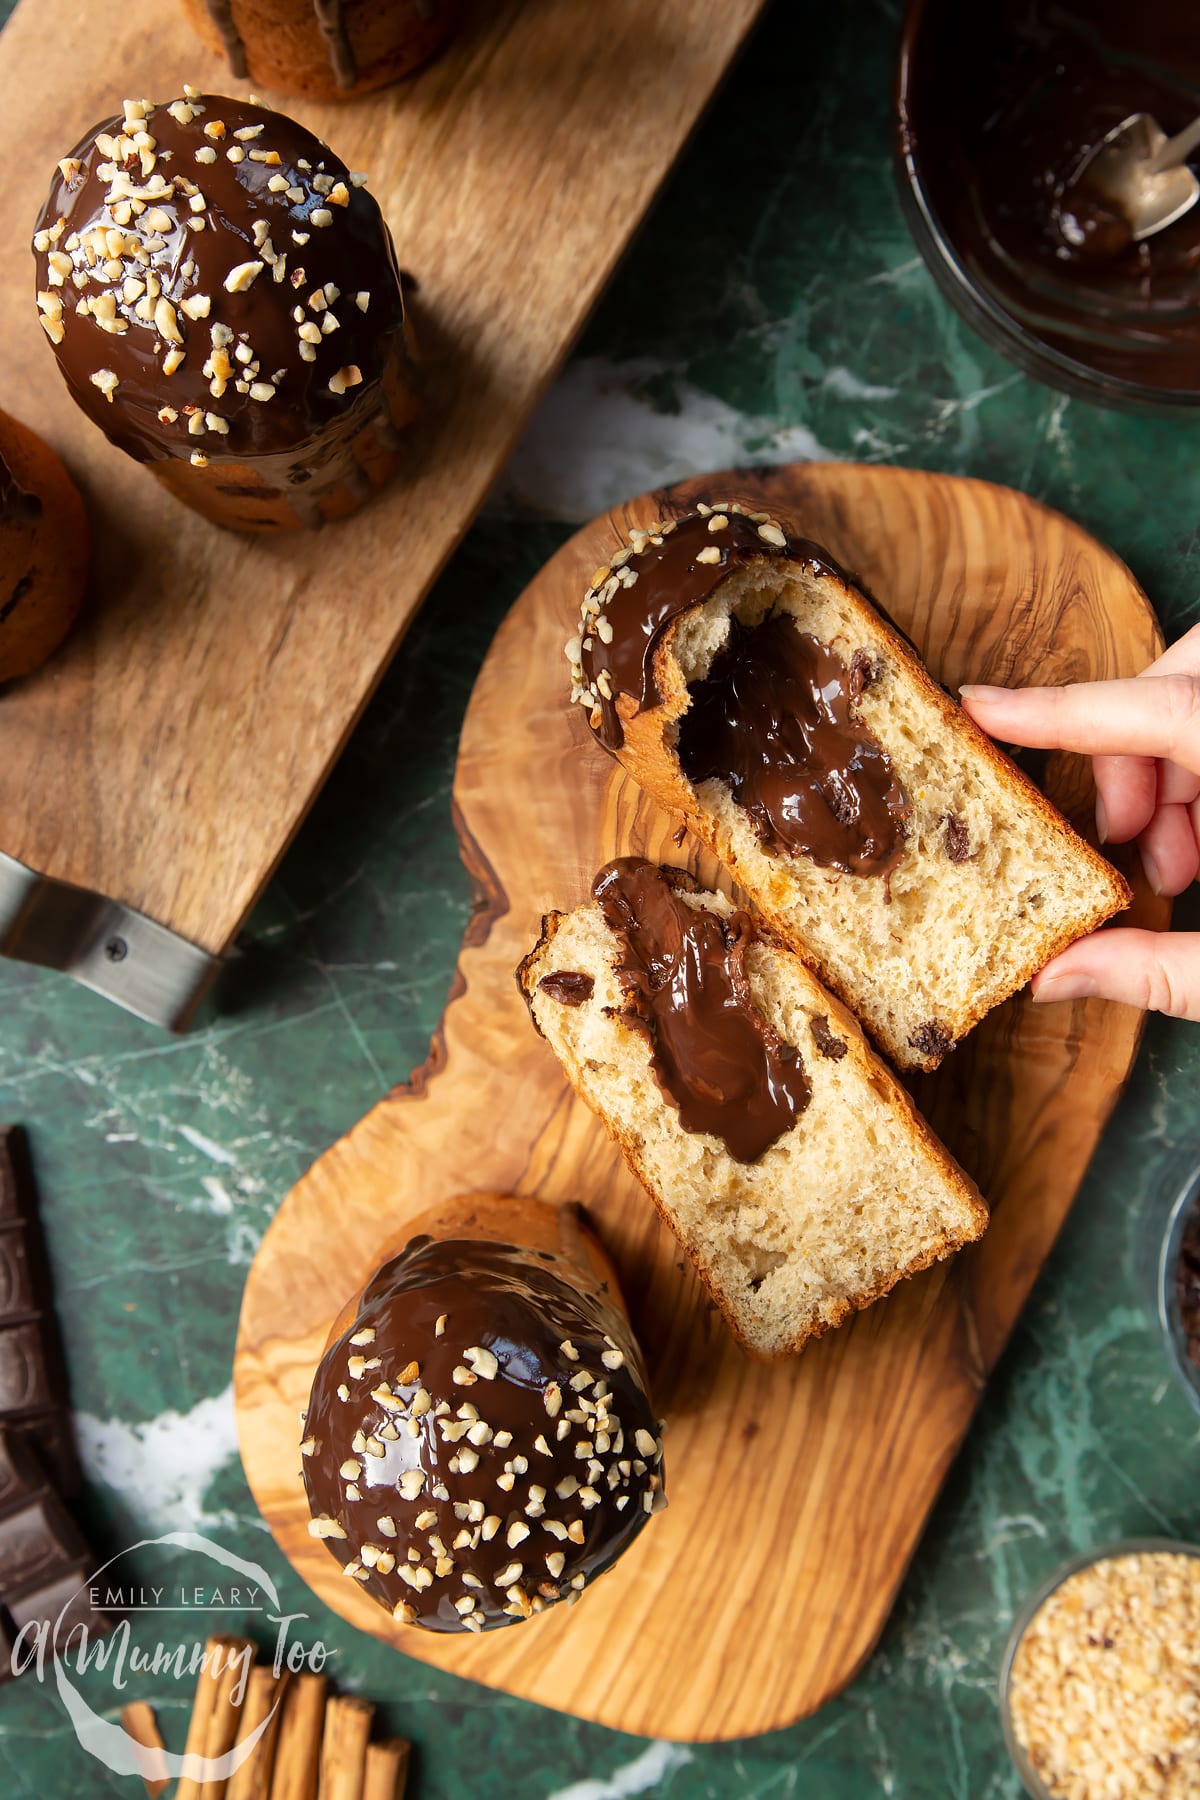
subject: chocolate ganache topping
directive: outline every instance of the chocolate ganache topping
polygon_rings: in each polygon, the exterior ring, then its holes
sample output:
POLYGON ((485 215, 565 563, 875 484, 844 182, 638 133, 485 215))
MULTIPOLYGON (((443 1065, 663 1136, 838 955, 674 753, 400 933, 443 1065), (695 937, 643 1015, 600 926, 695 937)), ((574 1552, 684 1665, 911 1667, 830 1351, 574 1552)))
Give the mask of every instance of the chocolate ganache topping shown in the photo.
POLYGON ((912 811, 884 750, 870 731, 854 717, 855 676, 834 651, 798 628, 790 614, 779 612, 748 628, 733 617, 727 642, 714 658, 706 679, 691 690, 691 704, 680 723, 678 754, 684 773, 695 786, 715 776, 728 786, 735 801, 745 809, 765 850, 774 855, 805 855, 821 866, 860 876, 890 875, 904 853, 904 826, 912 811))
POLYGON ((399 1620, 437 1631, 485 1631, 529 1617, 561 1599, 573 1600, 627 1548, 652 1512, 664 1504, 661 1437, 648 1400, 642 1360, 628 1322, 614 1304, 577 1286, 578 1270, 567 1257, 495 1243, 420 1237, 380 1269, 363 1292, 353 1324, 325 1354, 314 1381, 301 1448, 313 1535, 325 1540, 345 1571, 399 1620))
POLYGON ((34 236, 40 316, 74 399, 111 440, 139 461, 249 462, 301 480, 303 455, 331 456, 380 409, 382 378, 403 342, 404 308, 391 239, 377 203, 325 144, 297 123, 257 104, 187 91, 169 106, 127 101, 123 114, 93 130, 61 164, 34 236))
POLYGON ((630 543, 597 571, 584 598, 579 633, 565 647, 573 678, 572 700, 587 706, 592 724, 605 748, 619 749, 625 739, 616 696, 631 696, 638 712, 660 703, 653 666, 655 652, 666 629, 683 614, 703 604, 731 572, 766 557, 808 564, 820 572, 839 573, 825 551, 809 540, 791 536, 765 512, 746 512, 740 505, 698 506, 695 513, 630 532, 630 543))
POLYGON ((691 906, 681 894, 690 879, 684 871, 663 869, 641 858, 627 857, 610 862, 597 874, 591 891, 621 947, 616 973, 630 1005, 622 1015, 648 1037, 655 1078, 686 1130, 718 1137, 736 1160, 751 1164, 790 1128, 809 1102, 812 1090, 796 1048, 784 1042, 754 1005, 744 957, 758 933, 744 910, 723 917, 711 909, 691 906))

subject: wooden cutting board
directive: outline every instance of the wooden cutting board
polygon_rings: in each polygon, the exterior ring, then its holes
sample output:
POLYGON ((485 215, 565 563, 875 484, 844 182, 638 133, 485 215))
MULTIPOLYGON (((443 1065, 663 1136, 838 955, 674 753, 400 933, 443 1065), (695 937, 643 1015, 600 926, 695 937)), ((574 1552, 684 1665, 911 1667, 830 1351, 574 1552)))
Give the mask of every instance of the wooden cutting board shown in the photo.
MULTIPOLYGON (((1056 682, 1135 673, 1162 648, 1155 617, 1126 567, 1069 520, 1006 488, 905 470, 817 464, 691 482, 591 523, 560 550, 508 615, 481 671, 464 726, 454 793, 464 856, 479 886, 479 903, 428 1062, 320 1159, 284 1202, 249 1273, 234 1376, 242 1454, 252 1490, 276 1538, 302 1576, 335 1611, 411 1655, 509 1692, 631 1732, 700 1741, 746 1735, 789 1724, 839 1691, 870 1653, 980 1392, 1059 1229, 1136 1052, 1143 1016, 1099 1001, 1039 1009, 1020 997, 995 1011, 937 1073, 917 1082, 918 1102, 993 1203, 994 1220, 980 1245, 917 1279, 793 1361, 764 1368, 739 1354, 598 1123, 570 1094, 548 1047, 535 1036, 512 976, 546 909, 578 904, 602 861, 630 851, 689 864, 709 884, 718 872, 591 742, 579 710, 566 705, 563 651, 584 585, 629 528, 696 499, 743 497, 793 520, 865 579, 945 681, 1056 682), (668 1509, 573 1612, 558 1608, 512 1631, 451 1641, 395 1625, 308 1535, 296 1427, 333 1313, 373 1271, 380 1242, 441 1197, 484 1188, 587 1202, 613 1247, 666 1419, 668 1509)), ((1057 757, 1046 768, 1047 791, 1087 830, 1094 797, 1086 764, 1057 757)), ((1133 918, 1162 929, 1170 908, 1139 884, 1133 918)))
POLYGON ((38 871, 122 901, 215 955, 225 950, 284 851, 433 579, 456 546, 764 0, 583 0, 479 0, 450 51, 411 81, 341 107, 277 102, 330 142, 351 168, 368 170, 405 267, 420 283, 414 313, 427 373, 427 417, 412 434, 409 466, 392 488, 352 522, 270 542, 225 533, 190 513, 99 434, 70 401, 36 316, 30 235, 57 159, 127 95, 171 98, 186 81, 217 93, 246 91, 195 39, 173 0, 23 0, 0 37, 0 135, 9 148, 0 200, 0 308, 4 337, 0 403, 53 441, 86 493, 97 544, 90 618, 42 672, 0 696, 0 850, 38 871))

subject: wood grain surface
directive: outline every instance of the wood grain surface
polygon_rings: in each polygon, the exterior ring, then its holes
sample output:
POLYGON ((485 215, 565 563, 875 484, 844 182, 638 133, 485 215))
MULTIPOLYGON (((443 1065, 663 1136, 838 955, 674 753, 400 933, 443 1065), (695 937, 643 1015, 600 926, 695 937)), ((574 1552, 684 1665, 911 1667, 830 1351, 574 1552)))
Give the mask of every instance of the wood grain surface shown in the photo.
MULTIPOLYGON (((583 529, 545 567, 501 627, 479 678, 464 727, 455 790, 465 855, 482 893, 430 1061, 329 1151, 287 1197, 261 1246, 246 1288, 234 1373, 242 1454, 253 1492, 279 1544, 321 1599, 354 1623, 419 1658, 499 1688, 631 1732, 702 1741, 768 1731, 813 1710, 848 1681, 870 1652, 984 1383, 1061 1224, 1136 1052, 1142 1015, 1097 1001, 1036 1009, 1021 996, 996 1010, 937 1073, 916 1082, 917 1099, 993 1204, 993 1221, 981 1244, 917 1279, 788 1363, 756 1366, 736 1349, 598 1123, 570 1093, 551 1052, 534 1034, 512 976, 546 909, 578 904, 602 861, 631 850, 690 865, 709 884, 718 872, 595 746, 567 696, 563 651, 584 585, 627 528, 695 498, 745 498, 788 518, 863 576, 944 681, 1067 681, 1137 672, 1160 650, 1157 622, 1125 566, 1071 522, 1012 491, 961 479, 891 469, 817 464, 691 482, 665 496, 644 497, 583 529), (296 1426, 334 1311, 373 1271, 381 1243, 439 1198, 482 1188, 587 1202, 612 1246, 666 1420, 668 1507, 581 1605, 481 1639, 447 1640, 395 1625, 308 1535, 296 1426)), ((1094 796, 1083 761, 1055 757, 1045 771, 1047 791, 1087 830, 1094 796)), ((1138 884, 1133 918, 1165 928, 1170 907, 1138 884)))
POLYGON ((9 173, 0 195, 0 293, 5 345, 0 404, 51 439, 85 491, 97 545, 89 619, 42 672, 5 692, 0 705, 0 849, 34 868, 127 903, 214 953, 225 950, 290 840, 430 584, 462 534, 760 7, 763 0, 604 0, 480 0, 450 51, 414 79, 341 108, 278 100, 372 180, 405 267, 420 283, 414 317, 427 370, 426 419, 411 435, 407 467, 392 488, 353 520, 318 535, 261 541, 225 533, 190 513, 99 434, 71 403, 37 320, 30 235, 58 158, 128 95, 170 99, 186 80, 207 91, 244 92, 196 40, 172 0, 22 0, 0 39, 0 107, 9 173))

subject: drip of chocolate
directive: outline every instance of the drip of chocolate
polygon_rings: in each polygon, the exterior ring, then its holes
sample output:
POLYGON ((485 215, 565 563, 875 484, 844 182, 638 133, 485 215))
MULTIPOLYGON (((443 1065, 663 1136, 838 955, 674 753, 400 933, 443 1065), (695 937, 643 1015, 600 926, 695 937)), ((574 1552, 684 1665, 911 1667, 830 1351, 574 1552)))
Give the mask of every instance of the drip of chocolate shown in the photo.
POLYGON ((811 1089, 796 1048, 784 1042, 753 1004, 744 956, 757 935, 748 913, 737 911, 727 917, 689 905, 680 892, 687 879, 681 872, 665 870, 641 858, 627 857, 610 862, 596 876, 591 890, 620 946, 617 974, 630 1006, 624 1016, 648 1037, 655 1079, 686 1130, 716 1136, 736 1160, 751 1164, 791 1128, 810 1101, 811 1089))
POLYGON ((347 90, 354 86, 357 76, 356 66, 344 20, 342 0, 313 0, 315 14, 319 28, 326 42, 330 62, 338 87, 347 90))
POLYGON ((596 731, 607 749, 619 749, 625 738, 615 701, 618 694, 632 696, 639 712, 661 702, 654 674, 654 655, 665 632, 681 615, 702 605, 731 572, 766 557, 806 565, 819 573, 840 574, 826 552, 810 540, 788 536, 764 515, 751 515, 732 509, 710 509, 665 523, 647 537, 636 533, 632 551, 620 553, 609 570, 601 571, 588 596, 599 600, 599 610, 582 629, 580 657, 584 684, 593 687, 606 675, 598 693, 600 716, 596 731))
POLYGON ((245 79, 247 72, 247 66, 243 42, 232 17, 231 0, 206 0, 207 9, 221 37, 231 71, 238 79, 245 79))
POLYGON ((728 786, 735 801, 746 811, 765 850, 775 856, 805 855, 821 866, 857 876, 888 876, 904 853, 904 826, 912 809, 877 738, 854 716, 854 676, 833 650, 798 629, 790 614, 779 612, 750 628, 731 618, 728 640, 715 657, 706 678, 691 689, 691 704, 680 725, 678 751, 681 768, 694 786, 714 777, 728 786))
MULTIPOLYGON (((342 0, 312 0, 316 19, 326 44, 331 66, 338 86, 344 89, 353 88, 357 78, 356 66, 344 20, 342 0)), ((247 71, 244 43, 232 17, 231 0, 206 0, 207 8, 221 36, 231 71, 239 78, 245 78, 247 71)))
POLYGON ((541 978, 537 986, 550 997, 562 1004, 574 1007, 581 1006, 591 999, 594 989, 594 978, 587 973, 574 971, 554 971, 541 978))
POLYGON ((375 1275, 363 1293, 354 1322, 324 1356, 315 1376, 301 1449, 314 1536, 323 1538, 349 1574, 400 1620, 438 1631, 480 1631, 508 1625, 580 1591, 613 1563, 663 1502, 660 1441, 640 1354, 627 1319, 601 1291, 580 1286, 581 1269, 566 1256, 486 1242, 416 1237, 375 1275))

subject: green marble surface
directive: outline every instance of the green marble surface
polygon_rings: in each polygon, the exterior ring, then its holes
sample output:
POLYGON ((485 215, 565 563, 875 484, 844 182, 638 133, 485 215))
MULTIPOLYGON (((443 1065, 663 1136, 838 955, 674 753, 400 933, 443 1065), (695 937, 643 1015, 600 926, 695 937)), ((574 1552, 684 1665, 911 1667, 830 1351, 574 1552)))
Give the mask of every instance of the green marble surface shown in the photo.
MULTIPOLYGON (((447 804, 456 737, 474 674, 501 615, 572 525, 628 492, 704 467, 815 455, 904 463, 1006 481, 1072 514, 1129 561, 1173 637, 1200 617, 1200 505, 1192 425, 1106 414, 1020 376, 948 311, 913 249, 893 191, 889 94, 899 25, 898 0, 851 0, 839 8, 778 0, 694 141, 481 519, 444 576, 242 940, 220 989, 189 1036, 173 1041, 54 977, 0 964, 0 1116, 27 1122, 33 1140, 89 1489, 80 1512, 101 1555, 170 1529, 193 1528, 269 1569, 289 1610, 313 1612, 301 1635, 330 1645, 337 1680, 379 1702, 386 1725, 416 1741, 415 1800, 521 1795, 526 1800, 614 1800, 630 1795, 1014 1800, 1019 1790, 1000 1741, 992 1689, 1007 1625, 1026 1590, 1072 1549, 1135 1532, 1200 1537, 1200 1420, 1172 1384, 1138 1277, 1176 1160, 1200 1153, 1200 1028, 1154 1019, 1128 1090, 937 1507, 880 1647, 858 1680, 814 1719, 764 1738, 710 1748, 649 1745, 505 1698, 402 1659, 322 1612, 263 1530, 236 1459, 229 1380, 238 1306, 247 1267, 275 1206, 312 1159, 423 1057, 444 1002, 469 901, 447 804)), ((142 1791, 88 1759, 52 1687, 25 1681, 0 1690, 0 1790, 5 1800, 142 1791)), ((191 1683, 131 1680, 181 1745, 191 1683)), ((143 1617, 134 1642, 192 1641, 193 1621, 143 1617)), ((113 1717, 112 1681, 95 1675, 84 1690, 113 1717)), ((245 1615, 233 1608, 215 1622, 236 1631, 245 1615)))

